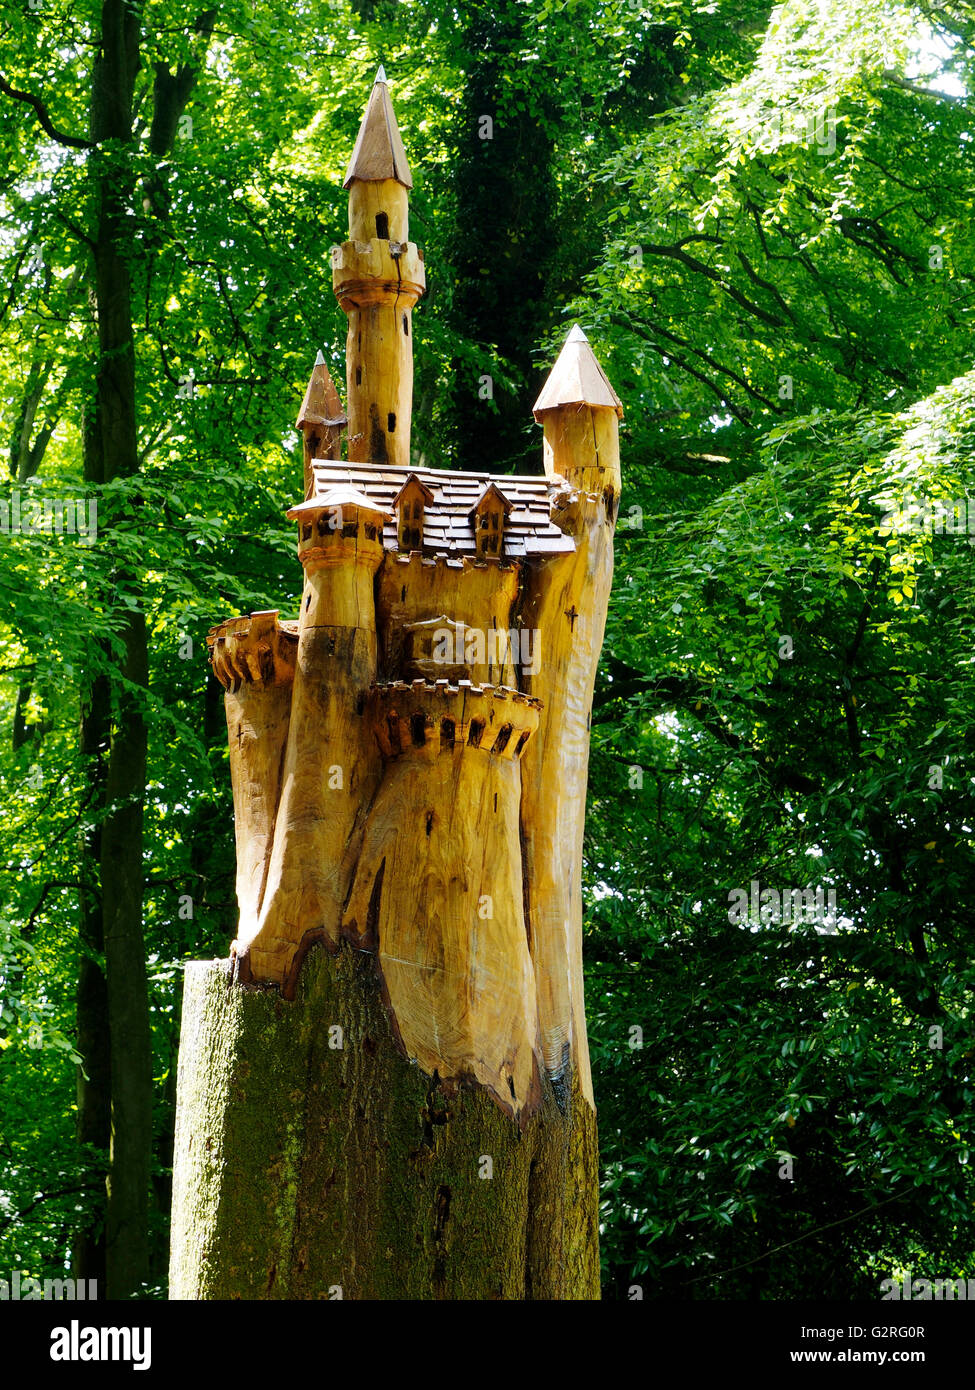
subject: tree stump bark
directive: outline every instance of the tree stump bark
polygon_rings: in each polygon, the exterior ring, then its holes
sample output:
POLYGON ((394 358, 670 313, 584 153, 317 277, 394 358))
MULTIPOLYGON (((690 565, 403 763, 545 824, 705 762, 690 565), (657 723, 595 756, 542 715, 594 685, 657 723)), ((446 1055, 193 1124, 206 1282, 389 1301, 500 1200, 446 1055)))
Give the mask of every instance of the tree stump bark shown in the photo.
POLYGON ((521 1123, 502 1110, 487 1091, 469 1081, 445 1082, 405 1059, 395 1037, 375 957, 343 943, 334 953, 318 944, 307 955, 293 1002, 276 991, 232 983, 230 962, 194 963, 187 969, 174 1163, 172 1299, 596 1299, 599 1295, 596 1116, 571 1078, 557 1091, 546 1079, 538 1108, 521 1123))

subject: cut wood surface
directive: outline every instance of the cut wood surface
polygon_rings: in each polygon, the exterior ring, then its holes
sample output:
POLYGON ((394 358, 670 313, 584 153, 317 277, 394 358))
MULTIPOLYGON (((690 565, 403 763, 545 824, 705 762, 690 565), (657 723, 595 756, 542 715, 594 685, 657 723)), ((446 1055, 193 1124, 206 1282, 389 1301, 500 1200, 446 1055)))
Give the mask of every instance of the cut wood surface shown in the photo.
MULTIPOLYGON (((214 666, 228 689, 242 920, 234 949, 247 979, 293 985, 294 967, 311 939, 348 940, 378 953, 402 1046, 427 1070, 445 1077, 472 1074, 515 1114, 538 1097, 537 1070, 557 1079, 571 1064, 586 1100, 592 1101, 583 997, 581 871, 591 701, 612 576, 612 536, 619 477, 616 407, 571 401, 539 411, 544 422, 550 519, 572 547, 526 563, 399 551, 394 509, 414 500, 432 506, 435 491, 409 469, 360 468, 356 483, 336 481, 293 509, 306 577, 293 659, 268 692, 271 626, 267 615, 215 629, 214 666)), ((492 499, 504 519, 513 506, 496 482, 486 478, 477 489, 465 483, 458 508, 472 528, 492 499)), ((592 351, 576 336, 572 358, 592 351)))

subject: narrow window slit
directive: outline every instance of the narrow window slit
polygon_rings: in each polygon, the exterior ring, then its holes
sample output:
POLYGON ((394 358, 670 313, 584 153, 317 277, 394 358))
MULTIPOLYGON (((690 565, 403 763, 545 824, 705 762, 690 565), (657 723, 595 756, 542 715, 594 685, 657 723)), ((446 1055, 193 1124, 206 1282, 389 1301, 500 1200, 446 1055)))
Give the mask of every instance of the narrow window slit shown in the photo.
POLYGON ((452 719, 444 718, 441 722, 441 746, 444 748, 453 749, 455 745, 455 736, 456 734, 455 723, 452 719))
POLYGON ((376 230, 378 239, 389 240, 389 222, 388 213, 381 212, 376 215, 376 230))
POLYGON ((484 720, 475 719, 470 722, 468 737, 468 746, 479 747, 484 730, 484 720))
POLYGON ((391 434, 395 432, 396 424, 396 416, 394 412, 389 412, 387 418, 387 431, 391 434))
POLYGON ((499 731, 491 751, 495 753, 500 753, 504 751, 510 739, 512 732, 512 727, 509 725, 503 725, 499 731))
POLYGON ((420 747, 424 746, 426 737, 425 726, 425 718, 422 713, 418 713, 411 716, 410 723, 412 741, 415 747, 420 747))

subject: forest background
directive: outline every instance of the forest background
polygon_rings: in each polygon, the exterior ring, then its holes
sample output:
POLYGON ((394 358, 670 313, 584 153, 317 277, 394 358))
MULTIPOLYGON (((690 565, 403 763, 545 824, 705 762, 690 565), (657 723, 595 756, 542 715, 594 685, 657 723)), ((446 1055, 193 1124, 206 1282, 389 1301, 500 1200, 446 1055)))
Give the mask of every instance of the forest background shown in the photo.
POLYGON ((974 13, 968 3, 561 0, 303 0, 259 6, 232 0, 204 13, 177 0, 5 0, 0 9, 0 439, 7 461, 0 513, 0 1272, 96 1278, 111 1297, 164 1297, 182 961, 225 954, 235 929, 233 822, 221 690, 208 671, 205 631, 225 616, 266 608, 293 615, 301 585, 293 529, 283 517, 302 487, 296 412, 318 348, 342 383, 345 321, 331 293, 329 248, 346 234, 345 166, 377 65, 384 62, 413 173, 412 236, 425 250, 429 289, 415 316, 414 453, 424 465, 539 473, 542 446, 529 409, 570 323, 580 321, 625 405, 616 581, 595 704, 584 876, 588 1012, 601 1143, 604 1298, 873 1298, 898 1273, 963 1278, 973 1270, 973 902, 975 443, 973 156, 974 13), (796 889, 832 905, 814 920, 772 911, 796 889), (76 527, 44 530, 44 500, 76 527))

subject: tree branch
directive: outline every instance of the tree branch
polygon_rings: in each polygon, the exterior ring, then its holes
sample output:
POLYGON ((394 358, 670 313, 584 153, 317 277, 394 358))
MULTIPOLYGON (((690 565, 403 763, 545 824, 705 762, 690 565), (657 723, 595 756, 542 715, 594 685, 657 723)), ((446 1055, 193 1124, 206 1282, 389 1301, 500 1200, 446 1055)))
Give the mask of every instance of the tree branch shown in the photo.
POLYGON ((102 1184, 96 1183, 89 1183, 63 1188, 40 1194, 25 1207, 14 1212, 0 1223, 0 1232, 5 1230, 19 1221, 37 1207, 48 1201, 59 1197, 97 1191, 102 1184))
POLYGON ((86 150, 94 148, 90 141, 64 133, 55 127, 41 99, 33 94, 14 88, 1 73, 0 76, 0 92, 5 94, 32 107, 36 117, 46 134, 62 145, 71 148, 86 150))
POLYGON ((616 658, 610 657, 605 664, 613 678, 613 683, 597 691, 591 708, 595 711, 619 699, 625 700, 641 694, 658 698, 660 709, 679 708, 695 719, 722 745, 734 753, 752 758, 761 769, 773 788, 807 795, 817 790, 820 783, 800 772, 777 766, 773 761, 730 729, 709 698, 709 687, 693 678, 677 676, 648 677, 616 658))
POLYGON ((882 76, 892 84, 915 95, 924 96, 962 106, 968 106, 967 97, 947 93, 923 86, 899 75, 891 69, 884 69, 882 76))

